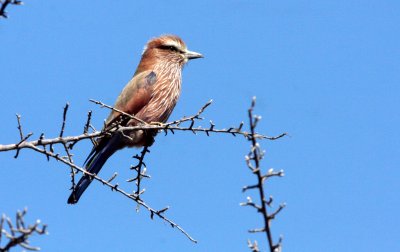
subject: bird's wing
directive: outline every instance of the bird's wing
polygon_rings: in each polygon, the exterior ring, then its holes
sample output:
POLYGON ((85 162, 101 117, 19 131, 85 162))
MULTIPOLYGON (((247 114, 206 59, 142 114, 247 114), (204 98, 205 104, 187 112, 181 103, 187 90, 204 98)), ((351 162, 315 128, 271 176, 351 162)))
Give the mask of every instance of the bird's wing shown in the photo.
MULTIPOLYGON (((115 108, 131 115, 135 115, 145 106, 146 106, 152 97, 153 89, 155 83, 157 79, 155 72, 149 70, 140 73, 134 76, 128 83, 122 91, 117 100, 114 106, 115 108)), ((112 110, 107 120, 107 125, 110 125, 115 119, 119 117, 120 113, 112 110)))
MULTIPOLYGON (((140 111, 150 100, 152 96, 153 91, 153 87, 157 79, 156 75, 153 71, 149 70, 135 75, 128 83, 124 88, 118 98, 114 106, 114 108, 129 114, 133 115, 140 111)), ((126 124, 129 120, 129 118, 121 118, 121 113, 116 111, 112 111, 109 116, 106 122, 105 130, 106 130, 113 126, 115 121, 120 120, 117 124, 126 124)), ((105 136, 97 140, 97 145, 93 147, 93 148, 86 160, 85 163, 93 157, 98 151, 102 149, 109 139, 109 136, 105 136)))

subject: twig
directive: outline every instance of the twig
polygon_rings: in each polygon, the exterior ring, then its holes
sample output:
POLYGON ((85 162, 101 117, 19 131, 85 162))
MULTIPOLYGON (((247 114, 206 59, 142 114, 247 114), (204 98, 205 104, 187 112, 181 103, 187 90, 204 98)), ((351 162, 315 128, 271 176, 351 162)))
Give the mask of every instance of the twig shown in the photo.
POLYGON ((32 225, 26 226, 24 218, 27 212, 27 208, 22 211, 23 212, 17 211, 16 217, 15 224, 12 223, 11 219, 3 214, 0 220, 0 243, 3 234, 8 241, 2 248, 0 245, 0 252, 8 252, 11 248, 16 246, 20 246, 25 249, 35 251, 40 250, 40 247, 34 247, 29 245, 29 238, 36 233, 40 235, 47 234, 46 230, 48 225, 40 225, 40 221, 38 220, 32 225), (4 223, 7 223, 8 229, 4 227, 4 223))
MULTIPOLYGON (((59 138, 62 138, 65 130, 67 114, 69 106, 69 103, 66 103, 66 104, 63 111, 63 117, 62 124, 59 136, 59 138)), ((67 146, 67 142, 63 141, 61 143, 63 146, 64 150, 66 153, 66 157, 67 157, 69 162, 73 164, 72 155, 69 150, 69 147, 67 146)), ((71 166, 70 168, 71 186, 71 188, 75 188, 75 171, 71 166)), ((74 145, 72 144, 72 142, 70 146, 74 145)))
POLYGON ((83 133, 86 134, 88 134, 89 129, 91 120, 92 112, 93 111, 88 111, 87 120, 85 124, 83 133))
POLYGON ((62 138, 64 133, 66 122, 66 118, 69 106, 69 105, 67 102, 66 104, 63 111, 63 117, 62 124, 60 132, 59 137, 62 138))
POLYGON ((116 112, 121 113, 121 114, 126 116, 131 119, 133 119, 143 124, 147 124, 146 122, 138 118, 133 115, 126 113, 120 110, 108 105, 96 100, 91 99, 88 101, 90 101, 96 104, 102 106, 100 107, 105 107, 110 109, 116 112))
POLYGON ((5 11, 7 7, 9 4, 16 5, 23 5, 23 2, 18 0, 2 0, 4 1, 0 1, 1 4, 0 9, 0 17, 7 18, 8 18, 7 12, 5 11))
POLYGON ((204 119, 199 116, 205 111, 205 110, 213 101, 211 98, 206 104, 201 107, 199 111, 195 115, 187 117, 183 117, 182 119, 173 121, 168 123, 165 123, 165 125, 175 125, 180 126, 178 125, 184 122, 189 121, 195 122, 194 121, 194 120, 199 119, 201 120, 204 119))
POLYGON ((16 148, 17 150, 15 155, 14 158, 17 158, 19 154, 20 150, 19 146, 29 138, 33 133, 29 133, 25 138, 22 129, 21 120, 21 116, 18 114, 16 115, 17 119, 18 127, 17 126, 19 133, 20 137, 20 141, 16 144, 16 148))
MULTIPOLYGON (((264 186, 265 179, 276 176, 282 177, 284 174, 283 170, 276 172, 271 168, 267 173, 268 174, 263 175, 261 170, 260 163, 264 156, 264 153, 260 147, 256 137, 255 129, 260 119, 260 117, 253 115, 255 104, 255 97, 254 97, 250 108, 248 112, 251 135, 248 138, 252 145, 250 153, 245 158, 247 166, 257 178, 257 183, 254 185, 250 185, 243 187, 242 191, 244 192, 250 189, 257 189, 260 196, 260 205, 256 204, 250 197, 247 197, 247 202, 239 204, 242 206, 249 206, 254 208, 263 216, 264 226, 261 228, 253 229, 249 230, 250 233, 265 232, 269 247, 269 251, 272 252, 280 251, 282 238, 275 244, 272 237, 270 222, 285 206, 285 204, 281 204, 277 210, 271 214, 268 214, 267 206, 271 206, 273 198, 270 196, 269 200, 266 200, 264 186)), ((259 251, 257 241, 253 244, 248 240, 248 247, 253 251, 259 251)), ((285 134, 281 134, 283 137, 285 134)))
POLYGON ((135 194, 139 197, 145 191, 141 191, 140 188, 141 181, 143 177, 147 177, 149 176, 145 174, 146 165, 144 161, 144 156, 145 158, 146 153, 149 153, 148 146, 144 146, 140 156, 136 155, 133 157, 136 158, 138 160, 138 164, 136 166, 132 166, 131 168, 132 170, 136 170, 137 174, 137 175, 135 178, 127 180, 127 182, 131 182, 135 181, 136 183, 137 188, 135 194), (142 168, 144 168, 144 172, 142 174, 142 168))

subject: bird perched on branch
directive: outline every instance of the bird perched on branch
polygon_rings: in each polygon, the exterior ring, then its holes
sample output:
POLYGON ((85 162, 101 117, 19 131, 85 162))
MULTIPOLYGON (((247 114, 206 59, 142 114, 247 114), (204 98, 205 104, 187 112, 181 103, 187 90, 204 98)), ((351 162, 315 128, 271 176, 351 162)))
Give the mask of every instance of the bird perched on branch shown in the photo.
MULTIPOLYGON (((106 122, 106 129, 117 123, 122 126, 135 126, 144 123, 161 123, 166 122, 176 104, 180 94, 181 88, 181 72, 183 67, 189 60, 203 57, 200 53, 189 51, 181 38, 173 35, 164 35, 159 37, 152 39, 147 43, 142 54, 141 60, 133 77, 124 88, 118 98, 114 106, 118 110, 134 116, 137 119, 124 117, 121 113, 114 110, 111 112, 106 122)), ((152 145, 157 131, 143 130, 136 130, 103 137, 98 140, 98 144, 94 147, 85 162, 85 167, 88 172, 93 174, 97 174, 110 156, 120 149, 127 147, 139 147, 152 145)), ((76 204, 83 193, 90 184, 92 179, 87 175, 84 174, 73 190, 68 200, 69 204, 76 204)))

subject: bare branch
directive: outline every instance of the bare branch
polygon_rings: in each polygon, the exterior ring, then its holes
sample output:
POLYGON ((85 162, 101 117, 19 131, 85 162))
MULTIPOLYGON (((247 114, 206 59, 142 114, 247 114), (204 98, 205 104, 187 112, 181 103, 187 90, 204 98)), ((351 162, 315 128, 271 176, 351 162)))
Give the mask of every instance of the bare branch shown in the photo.
POLYGON ((132 170, 136 170, 137 174, 137 175, 135 178, 127 180, 130 182, 135 181, 136 181, 137 188, 135 193, 139 198, 140 193, 141 195, 144 191, 141 193, 140 186, 142 178, 146 177, 147 178, 150 176, 146 175, 146 165, 144 162, 144 158, 146 154, 150 152, 148 149, 148 146, 144 146, 140 156, 136 155, 135 154, 134 158, 138 159, 138 163, 136 166, 132 166, 130 169, 132 170), (143 171, 142 173, 142 168, 144 168, 143 171))
POLYGON ((17 210, 15 224, 13 224, 10 218, 3 214, 0 220, 0 252, 8 252, 12 247, 19 246, 28 250, 36 251, 41 249, 38 247, 34 247, 29 245, 29 238, 35 234, 41 235, 46 234, 47 225, 40 225, 40 220, 38 220, 32 225, 26 226, 24 219, 24 217, 27 213, 27 209, 25 209, 21 212, 17 210), (4 246, 1 246, 1 239, 3 234, 7 240, 8 240, 4 246), (3 226, 6 221, 8 228, 3 226))
POLYGON ((3 0, 1 1, 0 2, 1 6, 0 7, 0 17, 7 18, 8 18, 7 12, 5 11, 7 7, 9 4, 14 5, 23 5, 23 2, 19 0, 3 0))
POLYGON ((152 216, 155 215, 161 219, 168 223, 173 227, 175 227, 180 231, 188 238, 193 242, 197 243, 197 241, 190 236, 184 229, 174 222, 168 218, 163 215, 163 213, 156 210, 152 208, 143 201, 136 195, 130 194, 123 190, 118 187, 118 184, 113 184, 101 178, 94 174, 88 172, 83 168, 76 165, 70 162, 66 159, 61 157, 57 154, 45 150, 35 146, 28 147, 40 153, 44 154, 61 162, 81 172, 95 180, 99 181, 104 185, 130 199, 134 201, 138 204, 142 206, 151 213, 152 216))
MULTIPOLYGON (((255 105, 255 96, 252 101, 251 106, 248 112, 250 127, 250 133, 248 139, 251 143, 251 149, 249 154, 245 156, 246 165, 257 178, 257 184, 244 186, 242 190, 244 192, 250 189, 257 189, 260 197, 260 205, 256 204, 250 197, 247 197, 247 202, 239 204, 242 206, 249 206, 256 209, 262 216, 264 221, 264 227, 249 230, 250 233, 265 232, 269 247, 269 251, 272 252, 280 251, 282 238, 277 244, 274 243, 271 232, 270 221, 284 208, 285 204, 281 204, 279 208, 276 211, 269 215, 267 210, 267 206, 271 206, 273 199, 271 195, 267 201, 265 195, 264 183, 268 178, 276 176, 281 177, 284 175, 283 170, 276 172, 270 168, 266 175, 262 175, 260 163, 263 158, 265 153, 261 149, 256 136, 255 129, 261 118, 260 116, 255 116, 253 112, 255 105)), ((259 251, 257 242, 252 243, 248 240, 248 247, 253 251, 259 251)), ((287 134, 281 134, 280 137, 281 137, 287 134)))
MULTIPOLYGON (((206 127, 196 126, 197 122, 204 119, 200 116, 211 103, 211 101, 207 102, 195 115, 181 118, 181 119, 166 123, 146 123, 135 117, 98 101, 90 100, 102 107, 108 108, 141 123, 136 126, 124 127, 116 123, 110 127, 106 127, 101 131, 96 131, 90 122, 91 120, 92 112, 88 113, 86 122, 84 126, 83 134, 75 136, 64 136, 69 105, 67 103, 63 111, 63 118, 60 130, 59 136, 55 138, 45 138, 43 132, 37 140, 28 141, 32 133, 25 135, 22 130, 21 118, 17 115, 18 127, 20 140, 17 144, 0 145, 0 152, 13 150, 17 150, 17 157, 20 150, 25 148, 33 150, 46 156, 48 160, 51 158, 61 162, 71 168, 71 178, 72 188, 75 188, 75 173, 80 172, 92 179, 97 181, 108 187, 112 190, 130 199, 150 212, 150 218, 156 216, 179 230, 192 241, 196 242, 183 228, 165 216, 168 207, 158 210, 152 208, 140 198, 146 189, 141 189, 141 182, 142 178, 150 178, 146 173, 146 166, 144 160, 146 153, 149 152, 148 147, 144 147, 140 156, 135 156, 138 160, 138 164, 131 169, 137 172, 136 177, 126 180, 129 182, 136 181, 136 189, 133 193, 129 193, 119 187, 118 183, 112 184, 117 175, 116 173, 110 178, 106 180, 88 172, 82 167, 76 165, 73 160, 72 147, 78 142, 89 139, 95 146, 98 139, 107 136, 114 134, 122 134, 127 131, 147 130, 168 132, 181 131, 185 131, 194 133, 217 134, 228 134, 233 136, 240 135, 251 141, 256 141, 256 139, 265 139, 274 140, 284 136, 285 134, 273 137, 266 136, 255 132, 255 123, 259 118, 255 119, 254 124, 249 132, 243 130, 243 122, 240 123, 238 127, 230 127, 221 129, 217 129, 215 124, 211 121, 206 127), (61 145, 63 153, 57 153, 54 148, 61 145), (89 128, 94 131, 89 133, 89 128)), ((254 161, 262 158, 258 145, 253 145, 252 151, 246 159, 249 167, 255 173, 259 173, 258 164, 252 165, 254 161), (258 153, 256 157, 254 153, 258 153)), ((257 205, 249 201, 246 205, 251 206, 262 212, 266 204, 257 205)), ((260 172, 261 179, 263 180, 270 176, 275 175, 275 173, 268 174, 263 177, 260 172)), ((24 243, 27 249, 29 246, 24 243)))
MULTIPOLYGON (((219 129, 215 129, 215 125, 211 124, 209 128, 202 128, 202 126, 194 127, 195 120, 200 120, 200 115, 211 102, 208 102, 202 107, 196 115, 188 117, 183 117, 182 119, 163 124, 150 124, 127 127, 117 127, 119 132, 139 130, 164 130, 165 132, 169 131, 181 131, 202 132, 208 134, 211 132, 214 133, 236 135, 241 135, 249 139, 261 139, 276 140, 286 135, 286 133, 271 137, 253 132, 242 131, 242 124, 237 128, 219 129), (181 127, 177 125, 191 120, 191 124, 187 127, 181 127)), ((46 139, 43 137, 40 139, 28 142, 25 141, 33 134, 31 133, 20 141, 19 143, 15 144, 0 145, 0 152, 5 151, 16 150, 26 148, 30 148, 30 146, 43 146, 66 143, 74 144, 82 140, 89 139, 94 139, 108 135, 116 131, 114 128, 106 131, 96 131, 92 133, 84 132, 84 134, 75 136, 59 137, 51 139, 46 139)), ((99 104, 108 108, 104 103, 98 102, 99 104)), ((92 113, 88 113, 88 117, 90 117, 92 113)), ((88 122, 84 125, 90 125, 88 122)), ((22 131, 19 132, 23 135, 22 131)), ((93 102, 97 102, 93 100, 93 102)))

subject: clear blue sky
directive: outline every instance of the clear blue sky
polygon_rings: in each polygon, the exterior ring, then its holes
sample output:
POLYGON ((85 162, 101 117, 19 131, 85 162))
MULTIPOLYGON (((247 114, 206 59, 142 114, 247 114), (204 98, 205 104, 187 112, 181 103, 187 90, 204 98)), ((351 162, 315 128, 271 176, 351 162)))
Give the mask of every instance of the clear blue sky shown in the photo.
MULTIPOLYGON (((206 58, 191 62, 184 70, 182 95, 171 119, 194 113, 210 98, 215 102, 204 115, 219 127, 229 127, 247 119, 246 111, 253 95, 258 97, 256 112, 263 117, 258 130, 270 136, 288 131, 291 136, 274 142, 261 142, 267 153, 263 168, 285 169, 286 177, 267 183, 267 194, 274 194, 275 204, 286 201, 287 207, 272 224, 273 237, 284 236, 284 251, 399 251, 400 227, 400 140, 400 98, 400 1, 97 1, 26 1, 24 6, 8 8, 10 19, 0 21, 0 89, 2 122, 0 144, 18 142, 15 113, 21 113, 25 132, 45 133, 49 138, 58 135, 63 107, 67 101, 71 104, 66 133, 72 135, 81 133, 88 110, 94 110, 94 123, 99 129, 108 112, 87 101, 92 98, 111 104, 134 72, 144 44, 152 37, 167 33, 177 34, 185 40, 189 48, 204 54, 206 58)), ((0 212, 13 216, 17 209, 29 208, 28 220, 39 218, 49 225, 49 236, 32 239, 33 245, 40 245, 43 251, 247 251, 246 239, 257 239, 265 247, 265 237, 246 233, 248 229, 259 227, 262 221, 254 210, 238 207, 248 194, 241 194, 241 186, 255 182, 245 165, 243 158, 250 146, 243 138, 218 135, 210 136, 179 133, 174 136, 158 136, 147 161, 152 180, 146 181, 144 199, 155 208, 172 207, 167 214, 200 242, 193 245, 180 233, 158 219, 152 220, 144 209, 137 215, 134 204, 99 184, 93 184, 76 206, 66 205, 70 185, 69 168, 25 149, 15 161, 12 153, 0 153, 0 212)), ((109 160, 100 175, 106 178, 118 170, 121 187, 132 187, 122 181, 130 175, 128 168, 133 161, 130 157, 139 151, 130 149, 119 152, 109 160)), ((76 145, 74 160, 81 165, 90 150, 90 142, 76 145)))

